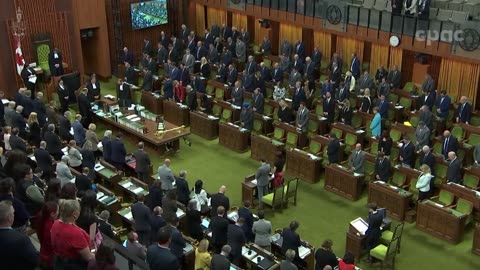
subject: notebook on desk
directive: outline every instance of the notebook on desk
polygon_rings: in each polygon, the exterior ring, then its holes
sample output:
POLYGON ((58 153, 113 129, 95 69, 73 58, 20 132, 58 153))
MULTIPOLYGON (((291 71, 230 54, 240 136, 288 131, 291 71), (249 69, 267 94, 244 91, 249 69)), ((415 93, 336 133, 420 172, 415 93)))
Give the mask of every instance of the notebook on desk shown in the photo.
MULTIPOLYGON (((274 261, 269 258, 266 257, 264 258, 258 263, 258 267, 265 270, 270 269, 275 263, 274 261)), ((260 255, 259 257, 261 257, 260 255)))

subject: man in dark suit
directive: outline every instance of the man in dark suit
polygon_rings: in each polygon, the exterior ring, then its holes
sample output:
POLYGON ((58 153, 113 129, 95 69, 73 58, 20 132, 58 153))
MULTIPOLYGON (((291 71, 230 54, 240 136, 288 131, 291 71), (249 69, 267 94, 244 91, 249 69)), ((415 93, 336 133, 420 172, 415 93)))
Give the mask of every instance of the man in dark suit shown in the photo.
POLYGON ((301 40, 297 40, 297 41, 294 48, 294 54, 296 54, 298 55, 300 59, 304 60, 305 58, 305 46, 304 44, 301 40))
POLYGON ((171 251, 177 258, 180 264, 183 264, 184 258, 185 258, 183 250, 186 246, 186 242, 182 235, 182 234, 177 228, 179 224, 179 218, 174 214, 172 215, 170 215, 166 216, 166 220, 169 226, 171 227, 172 233, 171 241, 169 247, 171 251))
POLYGON ((295 84, 295 92, 292 101, 292 106, 294 110, 298 110, 299 107, 301 102, 305 102, 307 100, 306 95, 304 90, 301 86, 301 82, 300 81, 296 81, 295 84))
POLYGON ((49 153, 49 154, 53 156, 56 161, 60 161, 62 156, 63 156, 62 147, 62 143, 60 139, 55 133, 55 125, 53 124, 49 124, 47 130, 44 135, 44 139, 47 145, 46 144, 46 149, 49 153))
POLYGON ((106 130, 104 134, 104 136, 101 141, 103 149, 103 159, 106 161, 110 163, 111 161, 112 146, 111 145, 112 140, 111 139, 112 131, 110 130, 106 130))
POLYGON ((316 48, 315 46, 312 58, 312 60, 315 70, 321 69, 320 68, 322 57, 322 53, 317 46, 316 48))
POLYGON ((265 36, 263 40, 261 45, 260 46, 260 51, 265 55, 271 55, 271 43, 268 37, 269 36, 265 36))
POLYGON ((251 242, 255 240, 254 239, 255 235, 254 235, 252 230, 254 221, 254 217, 250 208, 252 203, 248 200, 247 200, 243 202, 243 207, 238 208, 238 219, 243 218, 244 222, 242 226, 247 242, 251 242))
POLYGON ((234 65, 230 64, 228 68, 227 79, 227 83, 231 86, 237 81, 238 73, 234 65))
POLYGON ((456 116, 456 122, 458 123, 462 123, 469 124, 471 115, 471 106, 469 102, 468 103, 468 99, 466 96, 462 96, 460 100, 460 103, 457 109, 456 116))
POLYGON ((92 75, 91 79, 90 80, 87 84, 86 87, 88 90, 87 96, 89 101, 89 102, 93 102, 99 100, 101 91, 100 88, 100 83, 97 81, 96 76, 97 75, 92 75))
POLYGON ((217 69, 216 80, 224 84, 226 84, 227 83, 228 69, 223 63, 219 63, 217 67, 218 67, 217 69))
POLYGON ((414 159, 415 147, 413 143, 412 144, 408 135, 403 135, 403 144, 400 150, 400 154, 399 158, 402 164, 413 168, 415 161, 414 159))
POLYGON ((11 145, 12 150, 14 150, 16 149, 26 153, 27 147, 27 145, 23 139, 19 137, 19 129, 15 127, 15 128, 12 129, 12 133, 9 139, 10 147, 11 145))
MULTIPOLYGON (((26 63, 24 66, 22 71, 21 72, 21 76, 25 85, 25 87, 33 92, 35 92, 36 83, 38 80, 36 75, 35 70, 26 63), (29 80, 32 79, 32 81, 29 80), (35 81, 35 82, 33 81, 34 79, 35 81)), ((18 106, 18 101, 17 104, 18 106)))
POLYGON ((181 170, 178 177, 175 176, 176 188, 177 197, 177 201, 187 206, 190 199, 189 197, 190 191, 188 183, 186 179, 187 175, 187 171, 183 170, 181 170))
POLYGON ((116 136, 116 138, 111 141, 111 161, 116 168, 118 170, 123 171, 124 169, 125 163, 126 151, 124 143, 122 142, 123 134, 119 132, 116 136))
POLYGON ((135 158, 136 162, 136 165, 135 170, 137 174, 138 179, 146 183, 147 181, 148 174, 150 171, 151 162, 148 154, 144 149, 144 142, 140 142, 137 144, 138 148, 133 154, 135 158))
POLYGON ((423 121, 428 128, 432 131, 433 129, 433 114, 430 110, 428 106, 429 105, 424 105, 420 108, 420 112, 419 121, 423 121))
POLYGON ((341 76, 341 70, 337 63, 335 61, 332 65, 332 71, 329 78, 330 80, 330 81, 334 82, 334 87, 337 88, 338 88, 340 82, 341 76))
POLYGON ((7 269, 12 269, 33 270, 37 268, 39 257, 39 253, 35 247, 32 244, 28 236, 11 228, 14 222, 14 209, 10 200, 5 200, 0 202, 0 240, 0 250, 2 250, 2 268, 7 269))
POLYGON ((238 80, 235 82, 235 86, 231 92, 232 104, 236 106, 242 106, 243 104, 243 88, 240 80, 238 80))
POLYGON ((369 203, 368 206, 369 210, 368 219, 368 227, 365 233, 366 237, 366 248, 368 252, 368 257, 365 262, 371 263, 370 250, 376 247, 381 236, 381 228, 383 217, 381 213, 377 211, 377 207, 376 203, 369 203))
POLYGON ((454 151, 456 154, 459 148, 459 143, 456 137, 451 135, 450 131, 446 130, 443 132, 442 149, 442 154, 446 160, 448 157, 448 153, 454 151))
POLYGON ((425 164, 429 166, 430 170, 433 172, 436 170, 434 169, 435 163, 435 158, 429 146, 426 145, 422 147, 423 156, 420 160, 420 165, 421 165, 425 164))
POLYGON ((360 62, 357 56, 356 52, 352 54, 352 59, 351 63, 350 70, 353 76, 357 79, 360 74, 360 62))
POLYGON ((222 28, 220 34, 223 40, 226 41, 227 41, 228 38, 232 36, 232 31, 230 27, 228 25, 224 24, 223 23, 222 28))
POLYGON ((215 253, 219 253, 222 247, 227 243, 227 239, 228 227, 229 223, 227 219, 224 217, 226 212, 224 206, 219 206, 216 210, 217 215, 212 217, 209 227, 212 233, 212 243, 213 249, 215 253))
POLYGON ((131 210, 134 221, 134 228, 137 233, 139 237, 139 242, 143 245, 148 245, 150 241, 151 225, 151 212, 149 207, 144 204, 145 197, 142 193, 136 196, 137 202, 131 206, 131 210))
POLYGON ((398 65, 394 65, 392 71, 391 70, 387 77, 387 81, 389 84, 391 88, 400 88, 401 78, 401 73, 398 69, 398 65))
POLYGON ((143 83, 142 87, 144 91, 146 91, 151 92, 153 89, 153 75, 151 71, 146 68, 143 68, 144 76, 143 83))
POLYGON ((127 62, 125 63, 125 67, 124 80, 128 83, 134 85, 136 85, 136 76, 134 67, 132 66, 127 62))
POLYGON ((128 62, 130 65, 134 65, 134 61, 133 54, 127 47, 124 47, 123 50, 122 58, 122 62, 124 63, 128 62))
POLYGON ((231 247, 231 251, 230 255, 232 263, 239 266, 242 255, 242 246, 246 244, 246 239, 245 234, 242 228, 242 227, 244 223, 244 219, 239 217, 235 224, 229 224, 228 227, 227 240, 227 244, 231 247))
POLYGON ((298 250, 301 245, 301 240, 299 234, 295 231, 299 228, 299 223, 296 221, 292 221, 289 225, 289 227, 282 230, 281 235, 283 239, 282 245, 281 248, 281 252, 284 256, 287 250, 291 250, 295 251, 296 255, 295 256, 295 260, 298 261, 299 259, 299 254, 298 250))
POLYGON ((208 59, 211 64, 217 64, 217 63, 219 60, 219 54, 217 50, 215 49, 214 44, 210 44, 209 46, 208 53, 208 59))
POLYGON ((432 78, 430 74, 427 73, 426 75, 425 73, 425 77, 421 87, 422 92, 426 92, 429 93, 433 91, 435 91, 435 82, 432 78))
POLYGON ((443 120, 445 120, 448 116, 449 111, 451 102, 451 98, 447 95, 446 90, 441 90, 440 92, 440 96, 437 101, 436 103, 437 107, 437 117, 438 117, 443 120))
POLYGON ((253 110, 250 106, 249 103, 245 102, 242 106, 242 110, 240 114, 240 126, 250 131, 253 129, 254 114, 253 110))
POLYGON ((307 132, 308 127, 309 115, 309 110, 306 108, 305 103, 306 102, 302 102, 301 101, 300 106, 297 112, 296 119, 296 123, 295 123, 297 130, 299 130, 302 132, 307 132))
POLYGON ((388 182, 388 180, 391 176, 391 164, 389 159, 385 157, 385 156, 383 152, 379 152, 375 164, 375 179, 381 181, 388 182))
POLYGON ((39 146, 41 146, 39 148, 35 149, 34 153, 35 159, 37 162, 38 167, 42 168, 43 174, 42 178, 48 183, 49 183, 49 181, 52 176, 52 165, 53 161, 51 156, 46 150, 47 143, 45 141, 41 141, 39 146))
POLYGON ((388 73, 388 72, 384 67, 384 65, 380 65, 380 66, 377 70, 375 76, 375 81, 376 79, 377 83, 379 83, 383 80, 382 79, 387 77, 388 73))
POLYGON ((333 98, 331 97, 331 93, 329 92, 327 92, 324 100, 323 101, 323 111, 324 115, 329 123, 333 123, 335 114, 335 102, 333 98))
POLYGON ((338 93, 337 99, 336 101, 342 104, 343 104, 344 100, 347 99, 348 99, 350 91, 349 90, 349 86, 347 85, 343 82, 341 82, 338 93))
POLYGON ((385 95, 381 95, 378 101, 377 106, 379 108, 379 112, 381 116, 382 119, 387 119, 388 115, 388 109, 389 105, 387 100, 386 102, 386 98, 385 95))
POLYGON ((63 80, 60 80, 58 85, 57 87, 57 91, 58 97, 61 107, 60 111, 63 115, 64 112, 68 110, 69 100, 70 93, 66 86, 64 84, 63 80))
POLYGON ((295 68, 302 76, 303 74, 304 68, 304 64, 302 59, 296 54, 295 53, 292 63, 292 68, 295 68))
POLYGON ((211 270, 229 270, 231 264, 229 258, 231 250, 231 247, 228 245, 226 245, 222 247, 221 252, 222 253, 213 255, 211 262, 210 269, 211 270))
POLYGON ((75 182, 75 183, 77 190, 77 195, 78 197, 82 197, 85 193, 88 190, 92 190, 92 182, 88 176, 88 175, 90 171, 88 167, 84 167, 80 175, 76 175, 75 182))
POLYGON ((271 81, 271 70, 266 66, 264 62, 261 62, 259 72, 260 70, 260 76, 261 78, 264 82, 271 81))
POLYGON ((130 106, 132 103, 132 99, 130 85, 126 84, 122 79, 118 79, 117 82, 117 95, 119 103, 121 107, 130 107, 130 106))
POLYGON ((198 41, 194 53, 195 59, 198 61, 200 61, 202 57, 208 56, 207 55, 207 51, 203 45, 204 44, 200 41, 198 41))
POLYGON ((84 88, 78 96, 77 100, 79 109, 79 112, 82 116, 82 123, 84 127, 88 127, 90 123, 90 103, 87 97, 88 88, 84 88))
POLYGON ((152 245, 148 247, 147 254, 147 262, 149 266, 150 270, 176 270, 180 269, 180 264, 176 256, 172 252, 169 248, 171 242, 172 236, 172 230, 170 226, 164 226, 157 232, 158 245, 152 245))
POLYGON ((279 63, 275 63, 273 68, 272 71, 271 77, 273 82, 275 83, 279 81, 281 82, 283 79, 283 72, 280 68, 280 67, 279 63))
POLYGON ((227 213, 230 209, 230 203, 229 198, 225 195, 226 191, 226 186, 222 185, 219 189, 218 193, 212 195, 211 198, 211 214, 212 218, 217 212, 217 210, 219 206, 223 206, 227 213))
POLYGON ((392 0, 391 2, 392 10, 392 14, 397 15, 401 15, 401 13, 403 6, 403 0, 392 0))
POLYGON ((54 48, 49 54, 49 58, 48 60, 51 76, 60 76, 64 74, 63 63, 63 58, 61 53, 59 49, 58 48, 54 48))
POLYGON ((151 42, 148 38, 144 38, 143 53, 150 55, 152 55, 153 47, 152 43, 151 42))
MULTIPOLYGON (((46 117, 47 117, 46 113, 46 109, 45 105, 42 100, 43 96, 43 93, 41 92, 37 92, 36 97, 32 102, 33 104, 33 109, 37 114, 38 121, 40 126, 42 127, 45 125, 46 121, 46 117)), ((2 112, 3 114, 3 105, 0 109, 2 112)), ((0 115, 0 116, 3 120, 3 115, 0 115)), ((0 96, 1 98, 1 94, 0 96)))
POLYGON ((231 64, 233 59, 233 54, 229 51, 227 47, 224 47, 221 55, 221 59, 222 63, 223 63, 227 66, 231 64))
POLYGON ((245 65, 244 75, 248 74, 252 74, 256 73, 258 69, 257 64, 254 59, 253 56, 250 55, 248 58, 248 62, 245 65))
POLYGON ((461 176, 461 162, 454 151, 450 151, 448 154, 449 165, 448 165, 446 178, 447 182, 447 183, 451 182, 459 184, 462 177, 461 176))
POLYGON ((260 88, 256 88, 254 91, 254 95, 252 97, 253 102, 252 106, 252 110, 257 113, 262 114, 263 114, 264 106, 264 97, 262 93, 260 92, 260 88))
POLYGON ((334 132, 329 135, 330 142, 327 147, 327 152, 328 160, 329 164, 331 164, 339 162, 339 158, 340 144, 339 140, 334 132))
POLYGON ((430 0, 422 0, 418 1, 418 8, 417 6, 418 17, 423 20, 427 20, 429 19, 430 5, 430 0))
POLYGON ((187 85, 186 87, 187 97, 187 105, 190 111, 196 111, 197 107, 198 107, 197 94, 195 90, 195 89, 192 88, 191 85, 187 85))
POLYGON ((306 57, 305 63, 304 74, 304 79, 310 81, 308 82, 313 82, 315 79, 315 70, 314 65, 310 57, 306 57))
POLYGON ((214 41, 214 36, 212 35, 208 29, 205 29, 205 33, 204 44, 207 49, 211 43, 212 45, 214 41))
POLYGON ((434 90, 432 91, 423 91, 423 95, 417 98, 419 99, 417 104, 421 105, 419 107, 423 106, 424 105, 428 106, 431 111, 435 102, 435 95, 436 91, 434 90))

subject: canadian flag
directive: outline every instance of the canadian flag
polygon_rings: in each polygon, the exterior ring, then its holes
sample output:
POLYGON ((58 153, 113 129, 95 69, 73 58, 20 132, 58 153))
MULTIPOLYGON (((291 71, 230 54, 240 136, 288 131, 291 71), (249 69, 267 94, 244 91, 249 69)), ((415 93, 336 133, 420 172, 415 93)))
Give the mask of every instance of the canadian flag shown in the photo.
POLYGON ((20 76, 25 64, 25 62, 21 47, 20 39, 17 37, 15 38, 16 44, 15 56, 16 62, 17 72, 20 76))

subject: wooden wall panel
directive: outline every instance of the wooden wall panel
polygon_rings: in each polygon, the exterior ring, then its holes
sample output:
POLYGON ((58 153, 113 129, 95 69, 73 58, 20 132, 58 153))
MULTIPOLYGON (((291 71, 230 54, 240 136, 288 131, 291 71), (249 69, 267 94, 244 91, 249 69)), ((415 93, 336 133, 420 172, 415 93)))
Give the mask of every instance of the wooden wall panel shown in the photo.
MULTIPOLYGON (((247 16, 243 14, 239 13, 233 13, 232 16, 232 24, 230 25, 237 27, 237 29, 248 29, 247 22, 247 16)), ((251 32, 250 34, 252 34, 251 32)))
MULTIPOLYGON (((211 26, 215 23, 220 27, 227 22, 227 13, 225 9, 221 9, 207 8, 207 17, 206 19, 208 28, 211 29, 211 26)), ((198 35, 203 35, 204 31, 200 32, 197 32, 198 35)))

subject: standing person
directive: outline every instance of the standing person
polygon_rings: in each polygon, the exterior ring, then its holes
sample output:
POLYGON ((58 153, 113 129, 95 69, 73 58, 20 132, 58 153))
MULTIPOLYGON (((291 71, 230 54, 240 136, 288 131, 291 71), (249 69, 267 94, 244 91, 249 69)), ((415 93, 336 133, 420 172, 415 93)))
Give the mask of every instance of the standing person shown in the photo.
POLYGON ((220 254, 217 254, 213 255, 210 266, 210 270, 227 270, 231 269, 231 264, 229 258, 231 250, 231 247, 228 245, 224 245, 221 249, 221 250, 220 254))
POLYGON ((288 249, 285 254, 285 259, 281 261, 280 266, 280 270, 298 270, 297 266, 293 263, 294 260, 297 254, 296 253, 294 250, 288 249))
POLYGON ((451 151, 448 154, 448 162, 449 160, 447 171, 447 183, 451 182, 455 183, 459 183, 461 179, 461 162, 457 156, 455 152, 451 151))
POLYGON ((240 264, 240 260, 242 256, 242 248, 245 244, 246 242, 246 238, 243 230, 242 227, 244 224, 244 219, 239 217, 235 224, 229 224, 228 226, 227 239, 227 244, 232 248, 230 254, 231 260, 233 264, 238 265, 240 264))
POLYGON ((219 206, 223 206, 227 213, 230 209, 230 203, 229 198, 225 195, 226 191, 226 186, 222 185, 219 189, 218 193, 213 194, 210 199, 211 203, 210 202, 211 207, 211 211, 210 215, 213 216, 215 215, 219 206))
POLYGON ((378 245, 379 240, 381 236, 381 228, 383 217, 381 213, 377 211, 377 204, 373 202, 368 204, 369 211, 368 218, 368 228, 365 233, 366 237, 366 247, 368 256, 366 260, 367 264, 371 262, 370 250, 374 248, 378 245))
POLYGON ((379 112, 379 108, 378 107, 374 107, 373 109, 374 117, 370 125, 371 132, 373 137, 379 137, 381 134, 382 127, 381 126, 381 116, 379 112))
POLYGON ((166 217, 168 225, 169 226, 171 227, 172 233, 171 241, 169 247, 172 252, 177 258, 181 266, 182 265, 183 265, 185 258, 184 252, 183 250, 186 246, 186 242, 182 235, 182 233, 177 229, 179 224, 179 218, 174 214, 175 215, 170 215, 166 217))
POLYGON ((35 226, 40 243, 40 266, 44 269, 53 269, 53 265, 54 257, 52 244, 50 234, 50 232, 54 222, 57 218, 59 210, 59 206, 57 202, 53 201, 47 201, 40 212, 36 218, 36 226, 35 226))
POLYGON ((103 150, 103 158, 105 161, 110 163, 111 161, 112 146, 111 145, 112 141, 111 138, 112 132, 111 130, 107 130, 104 132, 104 136, 101 141, 103 150))
POLYGON ((333 131, 329 136, 329 139, 330 141, 327 147, 327 151, 328 161, 329 164, 333 164, 339 162, 339 158, 340 142, 337 136, 333 131))
POLYGON ((173 188, 173 183, 175 182, 175 178, 170 168, 169 167, 171 162, 170 159, 165 159, 163 165, 158 168, 158 177, 159 177, 162 184, 162 190, 166 193, 170 190, 174 189, 173 188))
POLYGON ((38 120, 37 113, 35 112, 31 112, 27 121, 27 122, 29 129, 29 134, 28 139, 30 144, 33 145, 38 148, 40 144, 41 138, 41 127, 38 120))
POLYGON ((197 270, 209 270, 210 268, 212 257, 208 251, 209 242, 206 238, 200 241, 200 242, 197 249, 195 251, 195 265, 194 269, 197 270))
POLYGON ((82 115, 82 123, 84 127, 88 127, 90 123, 91 119, 91 112, 90 101, 89 101, 87 96, 88 90, 87 88, 83 88, 77 98, 77 101, 79 109, 79 114, 82 115))
POLYGON ((203 181, 199 179, 195 182, 195 184, 194 188, 189 197, 197 202, 197 210, 203 212, 201 213, 205 213, 208 209, 208 200, 207 193, 203 187, 203 181))
POLYGON ((122 141, 123 135, 122 133, 118 133, 116 137, 116 138, 111 141, 111 160, 116 169, 123 172, 125 165, 126 151, 124 143, 122 141))
POLYGON ((70 166, 79 172, 81 171, 82 166, 82 162, 83 158, 80 152, 77 148, 76 142, 73 140, 71 140, 68 145, 68 149, 67 151, 69 160, 68 162, 69 166, 70 166))
POLYGON ((362 151, 361 144, 357 143, 354 150, 351 155, 349 159, 349 165, 354 173, 364 174, 365 172, 365 166, 364 168, 365 160, 365 153, 366 152, 362 151))
POLYGON ((134 228, 137 233, 139 237, 139 242, 143 245, 147 247, 150 241, 151 225, 151 211, 144 203, 145 198, 143 194, 139 194, 141 195, 137 195, 137 202, 131 206, 131 210, 134 221, 134 228))
POLYGON ((148 153, 144 150, 144 142, 140 142, 137 144, 138 148, 133 154, 135 158, 136 162, 136 165, 135 170, 137 174, 137 178, 141 181, 145 183, 146 183, 150 169, 151 163, 148 153))
POLYGON ((60 76, 64 74, 63 62, 63 58, 61 53, 59 49, 58 48, 54 48, 49 54, 48 59, 49 66, 51 74, 51 76, 60 76))
POLYGON ((259 219, 253 223, 252 231, 255 236, 255 238, 254 243, 266 250, 270 251, 271 249, 271 239, 270 239, 272 232, 272 225, 270 221, 265 220, 265 214, 263 210, 259 210, 258 213, 258 217, 259 219))
POLYGON ((253 215, 250 209, 251 205, 251 201, 247 200, 245 202, 244 200, 244 205, 238 209, 238 214, 239 218, 243 218, 244 219, 244 223, 242 227, 243 230, 246 238, 247 242, 252 242, 254 239, 254 235, 252 231, 252 230, 254 219, 253 215))
POLYGON ((425 164, 424 164, 420 166, 420 171, 422 172, 418 179, 416 186, 419 192, 418 196, 418 200, 421 201, 429 198, 430 194, 431 179, 434 178, 432 177, 430 168, 425 164))
POLYGON ((158 231, 157 236, 158 243, 152 245, 148 247, 147 252, 147 263, 149 266, 150 270, 176 270, 180 269, 180 265, 178 260, 176 256, 172 252, 169 248, 172 238, 172 228, 169 226, 164 226, 158 231))
POLYGON ((298 251, 301 244, 300 236, 299 235, 296 231, 299 227, 299 223, 296 221, 292 221, 287 229, 285 227, 281 233, 282 238, 283 236, 283 240, 281 248, 282 254, 286 254, 287 250, 291 250, 295 251, 295 261, 297 261, 300 259, 298 255, 298 251))
POLYGON ((182 170, 179 172, 179 176, 175 178, 177 189, 177 201, 178 201, 184 205, 187 205, 190 199, 189 197, 190 193, 189 185, 187 180, 186 179, 187 175, 187 171, 186 170, 182 170))
POLYGON ((89 125, 85 135, 85 140, 90 142, 92 147, 91 151, 93 151, 96 158, 100 156, 101 154, 102 153, 98 150, 98 146, 99 140, 96 133, 96 125, 92 123, 92 124, 89 125))
POLYGON ((227 244, 227 235, 229 222, 228 221, 224 216, 225 214, 225 210, 223 206, 219 206, 217 209, 217 215, 212 217, 209 227, 212 233, 212 243, 213 249, 215 253, 219 253, 223 246, 227 244))
POLYGON ((115 258, 114 249, 111 245, 104 242, 99 246, 99 247, 95 255, 95 260, 92 260, 89 262, 87 270, 118 270, 118 268, 115 264, 115 258))
POLYGON ((37 162, 38 167, 42 169, 43 173, 43 177, 42 177, 48 184, 50 179, 53 175, 52 174, 52 166, 53 160, 51 156, 45 149, 47 145, 45 141, 41 141, 40 143, 40 147, 35 150, 34 155, 37 162))
POLYGON ((327 239, 328 240, 323 241, 322 245, 321 246, 315 253, 315 270, 323 270, 325 266, 329 265, 333 268, 334 268, 338 265, 338 261, 336 256, 333 252, 332 249, 333 243, 332 241, 327 239))
POLYGON ((193 238, 199 241, 203 239, 203 230, 201 226, 202 219, 201 216, 201 212, 197 210, 196 206, 196 201, 194 200, 190 200, 187 206, 186 217, 186 224, 188 235, 193 238))
POLYGON ((72 182, 73 182, 74 178, 75 178, 72 174, 70 169, 68 165, 69 160, 69 156, 62 156, 61 160, 62 161, 57 163, 56 168, 56 172, 57 178, 60 180, 62 188, 65 184, 72 182))
POLYGON ((145 249, 143 245, 139 243, 138 238, 138 234, 133 231, 131 231, 128 235, 127 240, 125 240, 124 245, 127 248, 128 252, 144 260, 146 259, 146 254, 145 249))
POLYGON ((130 86, 121 79, 118 79, 117 84, 117 94, 120 106, 123 107, 130 107, 130 106, 132 103, 132 97, 131 93, 130 86))
POLYGON ((94 168, 96 163, 95 155, 94 155, 92 143, 90 141, 86 141, 83 146, 80 150, 80 154, 82 155, 82 168, 89 168, 88 177, 92 180, 96 179, 95 178, 95 172, 94 168))
POLYGON ((263 158, 261 161, 261 165, 257 170, 255 178, 257 181, 257 187, 259 203, 259 207, 263 206, 262 205, 262 200, 263 196, 268 194, 269 192, 268 188, 270 176, 269 174, 271 170, 270 166, 263 158))
POLYGON ((0 250, 2 250, 2 268, 7 269, 35 270, 38 263, 39 253, 32 244, 28 236, 11 228, 14 222, 14 208, 11 201, 5 200, 0 202, 0 240, 0 250))
POLYGON ((378 152, 378 156, 375 163, 375 179, 380 181, 387 182, 391 175, 391 164, 389 159, 384 156, 386 155, 382 152, 378 152))
POLYGON ((68 111, 69 101, 70 94, 68 89, 64 84, 63 80, 60 80, 57 87, 57 92, 61 107, 60 111, 61 113, 62 114, 68 111))

